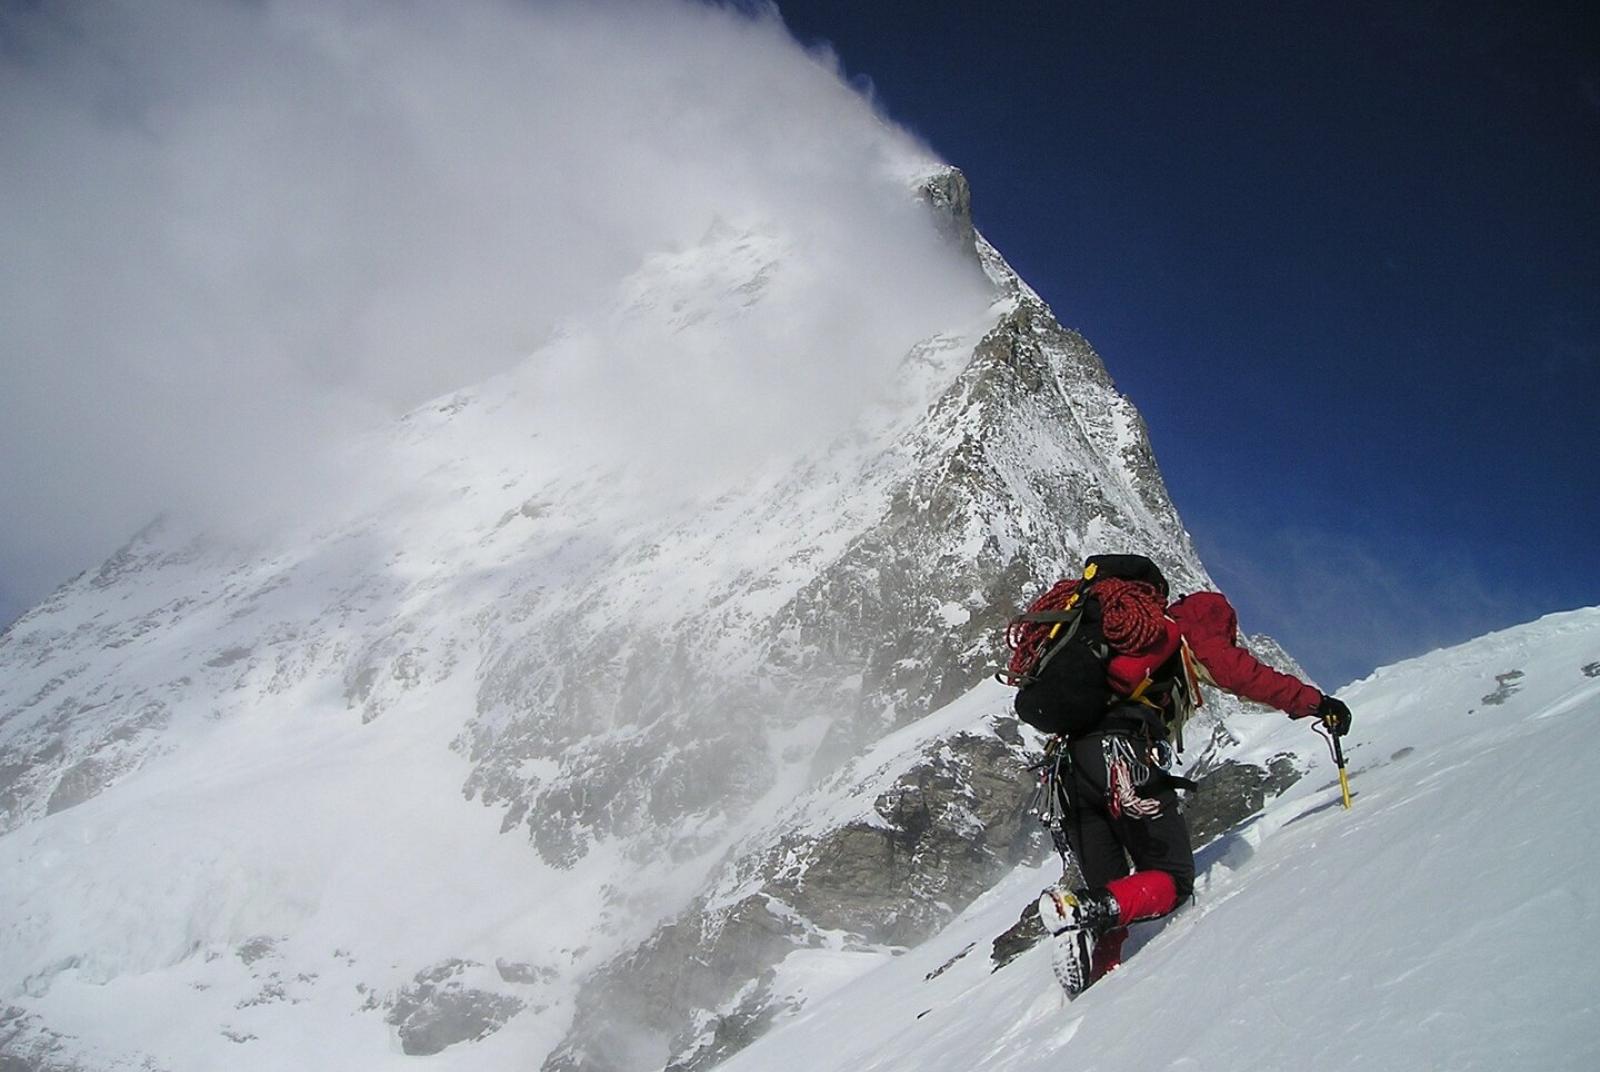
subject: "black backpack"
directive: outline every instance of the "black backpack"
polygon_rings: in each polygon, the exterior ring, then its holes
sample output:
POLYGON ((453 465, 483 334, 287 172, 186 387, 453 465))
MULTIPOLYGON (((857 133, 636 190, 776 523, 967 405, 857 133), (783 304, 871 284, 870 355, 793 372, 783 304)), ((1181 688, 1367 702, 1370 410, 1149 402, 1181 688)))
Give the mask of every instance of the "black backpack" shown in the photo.
POLYGON ((1094 595, 1096 581, 1110 577, 1151 583, 1165 596, 1169 587, 1156 564, 1142 555, 1099 555, 1088 558, 1081 578, 1060 581, 1010 623, 1006 639, 1014 654, 1008 666, 995 675, 1000 682, 1018 687, 1013 708, 1023 721, 1047 734, 1077 736, 1093 730, 1118 698, 1108 683, 1106 667, 1113 653, 1101 630, 1101 609, 1094 595))

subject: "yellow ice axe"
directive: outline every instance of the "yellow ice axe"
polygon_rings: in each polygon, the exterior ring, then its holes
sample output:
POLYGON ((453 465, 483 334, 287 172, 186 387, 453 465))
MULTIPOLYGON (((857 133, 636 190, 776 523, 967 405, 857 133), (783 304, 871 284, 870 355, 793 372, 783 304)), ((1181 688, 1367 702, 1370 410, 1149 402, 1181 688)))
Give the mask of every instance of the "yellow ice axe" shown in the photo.
POLYGON ((1352 805, 1352 798, 1340 736, 1329 731, 1340 783, 1343 807, 1348 810, 1352 805))

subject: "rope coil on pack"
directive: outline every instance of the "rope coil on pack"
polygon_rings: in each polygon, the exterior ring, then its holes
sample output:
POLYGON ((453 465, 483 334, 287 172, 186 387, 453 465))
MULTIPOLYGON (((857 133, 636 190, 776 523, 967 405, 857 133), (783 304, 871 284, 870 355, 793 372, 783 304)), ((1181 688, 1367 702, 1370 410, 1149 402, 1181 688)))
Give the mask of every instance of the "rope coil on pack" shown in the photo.
POLYGON ((1166 600, 1156 586, 1146 582, 1107 577, 1095 583, 1094 594, 1101 607, 1103 635, 1112 648, 1118 652, 1131 653, 1146 649, 1163 637, 1166 600))
MULTIPOLYGON (((1062 579, 1026 608, 1026 612, 1009 622, 1005 640, 1012 653, 1007 667, 996 676, 1006 684, 1025 684, 1039 673, 1050 648, 1076 608, 1090 590, 1091 578, 1093 598, 1099 603, 1101 632, 1112 651, 1130 653, 1148 648, 1164 636, 1165 598, 1156 586, 1147 582, 1108 577, 1093 579, 1091 575, 1081 579, 1062 579)), ((1073 631, 1077 623, 1072 619, 1066 628, 1073 631)))
POLYGON ((1012 652, 1009 663, 999 676, 1008 684, 1018 684, 1031 679, 1046 649, 1055 638, 1061 625, 1060 621, 1040 620, 1041 616, 1058 615, 1070 610, 1079 601, 1079 579, 1065 579, 1058 582, 1029 606, 1024 614, 1012 620, 1007 626, 1006 641, 1012 652))

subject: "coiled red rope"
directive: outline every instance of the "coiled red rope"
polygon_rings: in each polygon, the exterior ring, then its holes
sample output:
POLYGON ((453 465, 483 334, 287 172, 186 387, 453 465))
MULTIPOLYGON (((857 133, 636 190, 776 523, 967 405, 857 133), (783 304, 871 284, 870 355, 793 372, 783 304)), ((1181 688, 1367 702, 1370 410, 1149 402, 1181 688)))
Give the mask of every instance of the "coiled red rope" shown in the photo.
MULTIPOLYGON (((1013 653, 1007 668, 1009 673, 1018 677, 1027 677, 1037 662, 1055 627, 1052 623, 1028 622, 1019 617, 1008 624, 1006 640, 1013 653)), ((1027 614, 1065 610, 1080 583, 1079 579, 1065 579, 1058 582, 1027 607, 1027 614)))
POLYGON ((1146 582, 1125 580, 1118 578, 1105 578, 1094 584, 1093 593, 1100 604, 1102 613, 1102 632, 1108 644, 1115 650, 1122 653, 1140 652, 1164 636, 1165 599, 1155 586, 1146 582))
MULTIPOLYGON (((1094 580, 1090 594, 1100 604, 1102 634, 1109 647, 1120 653, 1132 653, 1144 650, 1165 636, 1164 620, 1166 604, 1162 593, 1151 583, 1109 577, 1094 580)), ((1056 623, 1027 621, 1026 615, 1013 620, 1007 627, 1006 642, 1013 652, 1006 671, 1014 678, 1025 679, 1030 676, 1057 628, 1056 623)), ((1078 579, 1066 579, 1058 582, 1029 606, 1025 614, 1062 611, 1069 607, 1082 582, 1078 579)))

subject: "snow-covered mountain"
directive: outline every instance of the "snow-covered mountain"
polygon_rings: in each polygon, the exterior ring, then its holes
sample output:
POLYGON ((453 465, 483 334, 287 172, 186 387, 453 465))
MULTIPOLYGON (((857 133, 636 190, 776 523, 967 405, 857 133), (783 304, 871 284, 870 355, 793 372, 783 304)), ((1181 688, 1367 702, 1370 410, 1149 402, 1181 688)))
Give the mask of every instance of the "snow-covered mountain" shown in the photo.
MULTIPOLYGON (((1205 849, 1201 898, 1066 1017, 1022 911, 1056 864, 1022 813, 1035 737, 1008 716, 1009 693, 987 680, 1005 619, 1039 587, 1097 551, 1145 550, 1183 591, 1210 585, 1162 485, 1141 421, 1084 340, 1064 327, 972 227, 965 180, 941 169, 908 187, 971 278, 968 296, 906 334, 876 333, 859 404, 815 441, 780 443, 733 419, 760 449, 609 452, 587 372, 597 351, 622 350, 647 384, 652 356, 714 354, 789 330, 829 264, 778 219, 719 221, 698 242, 654 252, 620 283, 609 305, 573 319, 518 368, 422 407, 358 448, 372 484, 290 536, 274 530, 250 545, 160 520, 0 635, 0 1058, 17 1069, 393 1068, 529 1069, 876 1067, 1040 1067, 1077 1032, 1073 1061, 1098 1061, 1127 1022, 1095 1007, 1121 994, 1155 1018, 1221 956, 1257 994, 1271 986, 1327 1055, 1345 1038, 1306 1012, 1345 977, 1413 1002, 1460 996, 1454 979, 1481 956, 1499 979, 1518 975, 1490 922, 1467 943, 1435 929, 1449 896, 1484 879, 1486 849, 1466 865, 1452 855, 1476 822, 1540 877, 1525 894, 1582 932, 1593 924, 1561 874, 1534 866, 1552 815, 1586 815, 1575 785, 1600 662, 1594 612, 1568 615, 1383 672, 1354 689, 1358 811, 1333 812, 1316 740, 1277 718, 1216 701, 1191 735, 1189 770, 1206 784, 1187 810, 1205 849), (1399 888, 1403 911, 1329 959, 1323 881, 1365 921, 1399 888), (1356 963, 1411 942, 1410 927, 1447 953, 1418 953, 1428 971, 1362 976, 1356 963), (1250 958, 1265 915, 1298 967, 1250 958), (1465 810, 1424 834, 1404 823, 1445 799, 1465 810), (552 426, 551 394, 570 400, 574 428, 552 426), (1442 881, 1406 869, 1410 859, 1434 859, 1442 881)), ((1239 1045, 1206 1026, 1245 1019, 1252 1003, 1149 1035, 1140 1060, 1201 1043, 1220 1061, 1239 1045)), ((1556 1065, 1595 1032, 1567 989, 1544 1000, 1556 1065)), ((1273 1066, 1288 1035, 1271 1028, 1238 1053, 1273 1066)), ((1418 1052, 1380 1021, 1376 1054, 1418 1052)), ((660 420, 619 390, 611 417, 660 420)), ((1493 899, 1518 902, 1516 874, 1494 874, 1493 899)), ((1571 955, 1537 946, 1563 972, 1571 955)))
MULTIPOLYGON (((610 306, 573 320, 517 369, 424 406, 359 448, 374 485, 293 537, 274 533, 244 547, 170 521, 153 523, 99 569, 77 578, 0 635, 0 983, 9 1010, 0 1053, 42 1067, 377 1067, 429 1052, 444 1066, 615 1068, 703 1065, 734 1050, 794 1002, 768 984, 771 967, 818 942, 875 950, 922 939, 1040 844, 1018 822, 1027 741, 1011 720, 949 724, 937 738, 896 736, 982 683, 996 659, 1001 623, 1041 585, 1098 551, 1138 549, 1156 556, 1180 590, 1209 583, 1160 481, 1141 421, 1082 338, 1064 328, 972 227, 964 178, 945 168, 915 180, 928 226, 969 266, 970 293, 903 341, 892 377, 864 377, 851 422, 814 443, 764 444, 738 465, 672 453, 613 458, 600 437, 550 426, 548 397, 581 382, 597 350, 707 355, 787 330, 830 266, 778 220, 718 221, 698 243, 653 253, 621 283, 610 306)), ((1214 764, 1232 740, 1226 707, 1213 714, 1202 763, 1214 764)))
MULTIPOLYGON (((1304 725, 1267 716, 1251 726, 1238 758, 1260 762, 1292 754, 1310 773, 1249 821, 1200 848, 1196 900, 1165 921, 1135 926, 1123 966, 1069 1005, 1052 978, 1048 946, 1035 946, 1001 965, 999 942, 1040 889, 1060 873, 1056 861, 1012 871, 935 937, 900 956, 823 947, 792 955, 779 972, 783 991, 810 999, 805 1011, 722 1066, 725 1072, 969 1069, 996 1072, 1153 1068, 1236 1069, 1591 1069, 1600 1065, 1600 1006, 1596 1003, 1593 948, 1600 939, 1600 911, 1592 894, 1600 851, 1600 803, 1590 788, 1600 714, 1600 607, 1556 615, 1387 668, 1341 692, 1356 713, 1347 751, 1354 795, 1352 810, 1342 810, 1331 758, 1304 725)), ((952 724, 981 717, 997 700, 982 688, 938 716, 952 724)))

